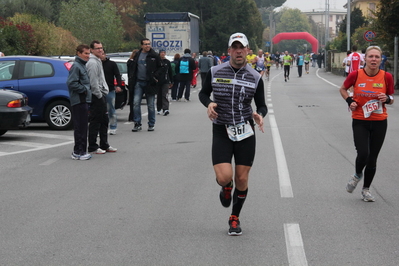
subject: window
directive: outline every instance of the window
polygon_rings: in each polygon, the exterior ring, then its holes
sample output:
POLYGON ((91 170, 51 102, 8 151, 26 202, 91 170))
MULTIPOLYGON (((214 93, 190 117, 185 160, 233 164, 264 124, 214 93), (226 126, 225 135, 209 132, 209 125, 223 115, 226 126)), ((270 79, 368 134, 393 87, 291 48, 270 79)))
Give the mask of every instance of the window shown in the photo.
POLYGON ((16 62, 14 61, 1 61, 0 64, 0 81, 2 81, 11 80, 13 75, 14 69, 16 62))
POLYGON ((25 61, 24 64, 23 70, 23 74, 20 78, 27 78, 46 77, 50 77, 54 75, 54 71, 52 65, 48 63, 44 62, 29 61, 25 61))

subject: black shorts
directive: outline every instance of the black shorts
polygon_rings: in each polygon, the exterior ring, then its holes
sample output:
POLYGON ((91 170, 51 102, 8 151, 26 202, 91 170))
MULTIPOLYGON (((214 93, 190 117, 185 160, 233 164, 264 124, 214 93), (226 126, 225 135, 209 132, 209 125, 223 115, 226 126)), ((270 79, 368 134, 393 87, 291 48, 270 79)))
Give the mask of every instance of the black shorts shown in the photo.
MULTIPOLYGON (((254 135, 243 140, 237 142, 230 140, 227 133, 226 126, 213 124, 212 157, 213 166, 214 165, 222 163, 230 163, 231 165, 233 155, 234 156, 235 164, 236 165, 252 166, 255 155, 256 140, 254 135)), ((254 130, 254 125, 253 121, 250 121, 252 127, 254 130)))

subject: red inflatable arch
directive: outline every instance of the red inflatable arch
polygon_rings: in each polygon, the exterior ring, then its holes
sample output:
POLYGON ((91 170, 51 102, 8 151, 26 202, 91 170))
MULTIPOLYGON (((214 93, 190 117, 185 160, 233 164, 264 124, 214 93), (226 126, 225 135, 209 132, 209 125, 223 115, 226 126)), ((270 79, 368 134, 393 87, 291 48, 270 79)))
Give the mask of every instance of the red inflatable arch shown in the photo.
POLYGON ((275 36, 272 40, 273 43, 276 44, 283 40, 289 40, 304 39, 309 42, 312 46, 312 51, 315 53, 317 53, 318 49, 318 40, 309 33, 307 32, 283 32, 285 33, 280 33, 275 36))

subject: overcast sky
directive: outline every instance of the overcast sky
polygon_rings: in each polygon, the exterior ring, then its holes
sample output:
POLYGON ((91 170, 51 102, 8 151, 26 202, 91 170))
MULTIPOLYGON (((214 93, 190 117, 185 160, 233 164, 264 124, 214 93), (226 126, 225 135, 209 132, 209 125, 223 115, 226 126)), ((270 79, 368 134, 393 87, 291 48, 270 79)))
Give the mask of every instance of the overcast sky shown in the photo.
MULTIPOLYGON (((301 10, 302 11, 309 11, 313 9, 321 9, 325 10, 326 6, 326 0, 287 0, 283 6, 285 6, 291 8, 297 8, 301 10)), ((342 7, 347 3, 347 0, 328 0, 329 2, 330 9, 346 10, 346 9, 342 7)))

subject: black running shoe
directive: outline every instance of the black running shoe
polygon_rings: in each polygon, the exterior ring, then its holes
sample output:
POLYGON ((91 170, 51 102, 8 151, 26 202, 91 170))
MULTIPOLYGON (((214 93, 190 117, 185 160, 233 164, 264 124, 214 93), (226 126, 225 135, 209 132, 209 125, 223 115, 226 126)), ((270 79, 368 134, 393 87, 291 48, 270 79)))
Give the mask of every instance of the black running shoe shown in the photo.
POLYGON ((232 200, 231 193, 233 187, 233 183, 232 181, 226 186, 222 186, 220 193, 220 199, 222 206, 226 207, 226 208, 230 206, 232 200))
POLYGON ((240 225, 239 217, 235 216, 236 215, 231 215, 229 219, 229 223, 230 229, 229 227, 228 235, 233 236, 237 236, 242 235, 242 231, 240 225))

